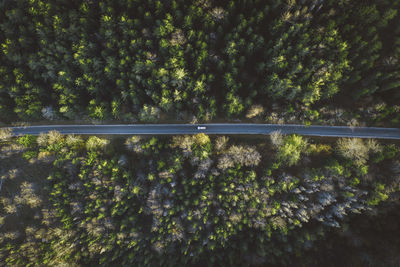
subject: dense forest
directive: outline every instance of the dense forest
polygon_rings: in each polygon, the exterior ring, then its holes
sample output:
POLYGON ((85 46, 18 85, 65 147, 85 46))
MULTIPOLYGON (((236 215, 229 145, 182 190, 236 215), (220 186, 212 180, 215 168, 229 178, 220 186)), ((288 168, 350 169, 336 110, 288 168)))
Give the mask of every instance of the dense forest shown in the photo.
POLYGON ((127 0, 123 1, 63 0, 52 1, 32 0, 2 0, 0 4, 0 120, 7 123, 18 121, 65 120, 142 122, 171 121, 189 121, 254 120, 270 122, 285 122, 384 125, 400 125, 400 63, 400 0, 368 0, 364 1, 336 0, 273 0, 213 1, 207 0, 187 1, 179 0, 157 1, 127 0))
POLYGON ((400 127, 400 0, 117 0, 0 0, 0 150, 0 265, 11 266, 333 266, 400 266, 400 145, 399 141, 349 138, 309 138, 275 132, 269 136, 257 135, 222 136, 204 134, 168 136, 95 136, 63 135, 55 131, 38 135, 13 136, 9 126, 34 124, 129 123, 166 123, 241 122, 400 127))
POLYGON ((208 136, 204 134, 156 138, 136 136, 117 138, 66 136, 51 132, 37 137, 28 135, 3 142, 1 148, 2 166, 0 257, 9 266, 43 265, 116 266, 247 266, 295 266, 320 266, 330 256, 330 266, 396 266, 399 261, 399 235, 400 151, 396 145, 369 140, 343 139, 326 141, 309 139, 294 135, 286 136, 275 133, 269 139, 258 137, 250 141, 245 137, 208 136), (377 248, 370 243, 379 241, 384 244, 390 239, 394 241, 377 248), (337 257, 344 250, 348 254, 347 258, 337 257))

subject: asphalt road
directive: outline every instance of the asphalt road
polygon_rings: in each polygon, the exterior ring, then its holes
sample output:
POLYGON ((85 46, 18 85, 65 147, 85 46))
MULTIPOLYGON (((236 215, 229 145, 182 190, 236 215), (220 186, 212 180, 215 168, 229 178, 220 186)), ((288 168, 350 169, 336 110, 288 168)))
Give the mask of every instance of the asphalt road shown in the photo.
POLYGON ((18 127, 11 127, 14 135, 19 135, 28 134, 37 135, 55 130, 63 134, 108 135, 165 135, 188 134, 194 134, 202 132, 208 134, 257 134, 264 135, 272 133, 274 131, 279 131, 283 134, 297 134, 307 136, 338 137, 352 137, 365 138, 388 139, 400 139, 400 128, 394 128, 358 127, 336 126, 319 126, 315 125, 311 126, 297 125, 257 124, 228 123, 224 124, 141 124, 119 125, 51 125, 18 127), (196 126, 205 126, 206 130, 198 130, 196 126))

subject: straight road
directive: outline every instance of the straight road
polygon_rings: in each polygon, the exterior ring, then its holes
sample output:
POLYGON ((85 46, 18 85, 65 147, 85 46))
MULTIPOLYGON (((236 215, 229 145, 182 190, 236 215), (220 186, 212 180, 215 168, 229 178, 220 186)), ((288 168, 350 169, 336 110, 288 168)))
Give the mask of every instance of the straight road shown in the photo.
POLYGON ((289 124, 284 125, 272 124, 257 124, 227 123, 225 124, 141 124, 119 125, 51 125, 18 127, 11 127, 13 134, 17 136, 25 134, 39 135, 41 133, 46 133, 50 131, 55 130, 63 134, 106 135, 167 135, 204 133, 209 134, 222 134, 226 135, 235 134, 253 134, 268 135, 275 131, 279 131, 283 134, 297 134, 307 136, 336 137, 352 137, 365 138, 388 139, 400 139, 400 128, 394 128, 360 127, 336 126, 316 126, 318 125, 309 126, 289 124), (197 126, 204 126, 207 128, 199 131, 197 126))

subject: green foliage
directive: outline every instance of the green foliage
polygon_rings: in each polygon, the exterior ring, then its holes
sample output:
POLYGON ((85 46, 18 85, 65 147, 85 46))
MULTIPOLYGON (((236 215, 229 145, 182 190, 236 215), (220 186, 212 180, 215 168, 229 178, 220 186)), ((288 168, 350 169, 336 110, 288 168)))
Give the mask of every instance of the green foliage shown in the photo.
POLYGON ((277 156, 279 161, 284 163, 288 166, 291 166, 297 164, 301 157, 301 153, 305 152, 308 144, 306 140, 304 140, 302 136, 294 135, 290 135, 284 139, 283 143, 278 149, 278 154, 277 156))
POLYGON ((17 142, 27 148, 31 148, 35 146, 36 144, 36 139, 38 138, 32 135, 26 135, 19 137, 17 140, 17 142))
POLYGON ((25 153, 24 151, 23 158, 25 158, 27 160, 33 159, 37 157, 38 153, 34 151, 26 151, 25 153))
POLYGON ((142 110, 140 111, 139 116, 140 120, 146 122, 154 122, 158 120, 160 111, 159 110, 157 107, 150 106, 146 105, 144 105, 142 110))
POLYGON ((166 3, 159 1, 124 1, 117 3, 107 0, 87 2, 77 1, 61 4, 25 0, 18 2, 6 1, 0 8, 0 76, 0 119, 9 122, 13 120, 74 119, 141 121, 153 122, 163 119, 206 120, 254 117, 272 108, 283 113, 287 111, 303 121, 323 119, 325 115, 312 112, 319 109, 319 104, 335 96, 341 98, 352 94, 354 99, 370 95, 382 98, 388 105, 375 120, 397 121, 396 107, 388 97, 398 99, 400 72, 397 62, 399 55, 399 1, 326 1, 322 4, 310 2, 304 3, 278 1, 274 3, 224 1, 218 4, 211 1, 170 1, 166 3))
MULTIPOLYGON (((400 49, 400 0, 327 1, 137 1, 62 1, 23 0, 0 2, 0 120, 5 122, 64 119, 157 122, 161 120, 202 121, 267 117, 276 122, 301 120, 305 124, 328 123, 325 106, 335 111, 339 102, 344 110, 333 114, 342 125, 364 114, 373 122, 399 124, 400 49)), ((396 170, 400 157, 397 146, 357 139, 340 139, 333 154, 331 144, 317 144, 295 135, 285 136, 275 132, 271 137, 272 146, 262 140, 243 142, 222 137, 216 140, 204 134, 166 138, 147 138, 136 136, 121 141, 97 137, 63 136, 54 132, 46 135, 17 137, 16 142, 26 148, 21 153, 15 152, 20 146, 12 147, 12 141, 2 142, 0 196, 0 262, 10 266, 48 265, 53 266, 215 266, 321 265, 314 254, 325 236, 340 228, 350 215, 379 207, 393 199, 392 194, 399 188, 396 170), (32 166, 38 168, 39 185, 17 184, 18 179, 30 179, 32 166)), ((364 262, 338 265, 372 265, 364 262)))
MULTIPOLYGON (((0 210, 7 216, 21 208, 20 203, 36 207, 43 220, 39 230, 24 228, 28 235, 12 240, 16 233, 7 231, 0 243, 2 261, 10 264, 89 265, 133 265, 137 266, 160 265, 172 266, 191 265, 252 265, 254 257, 264 265, 275 264, 291 265, 298 261, 294 259, 307 252, 327 233, 343 224, 350 214, 358 213, 386 202, 398 184, 386 167, 372 161, 366 163, 364 172, 339 154, 325 152, 329 144, 311 142, 316 148, 308 149, 308 141, 296 135, 276 137, 272 145, 264 140, 257 140, 251 145, 238 139, 230 140, 225 137, 214 138, 203 134, 183 136, 151 138, 135 136, 125 140, 100 138, 92 135, 85 140, 78 136, 63 136, 53 132, 36 138, 28 135, 16 140, 29 148, 22 155, 23 165, 29 159, 29 166, 37 166, 41 169, 40 180, 45 184, 39 187, 25 185, 19 196, 12 199, 0 198, 0 210), (312 149, 312 157, 322 157, 328 161, 314 162, 300 159, 302 154, 312 149), (385 184, 368 179, 385 170, 385 184), (34 187, 40 189, 41 199, 31 194, 34 187), (15 257, 28 250, 27 257, 15 257), (53 167, 42 168, 44 162, 53 167), (49 179, 43 181, 43 175, 49 179), (275 150, 279 153, 268 153, 275 150)), ((385 145, 373 141, 367 143, 372 150, 395 151, 397 146, 385 145)), ((396 166, 399 154, 388 153, 382 162, 396 166)), ((5 192, 9 192, 11 183, 7 183, 5 192)), ((10 224, 6 220, 7 230, 10 224)))
POLYGON ((379 203, 388 199, 388 194, 386 194, 385 185, 381 183, 376 183, 373 195, 371 196, 373 197, 368 200, 368 205, 375 206, 379 204, 379 203))

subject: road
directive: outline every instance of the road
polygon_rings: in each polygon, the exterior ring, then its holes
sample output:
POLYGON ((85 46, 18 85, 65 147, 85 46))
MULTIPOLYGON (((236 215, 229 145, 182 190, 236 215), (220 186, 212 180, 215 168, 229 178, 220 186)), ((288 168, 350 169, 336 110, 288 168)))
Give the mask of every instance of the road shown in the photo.
POLYGON ((316 126, 318 125, 309 126, 289 124, 284 125, 270 124, 257 124, 227 123, 225 124, 141 124, 119 125, 51 125, 18 127, 11 127, 14 135, 19 135, 28 134, 37 135, 55 130, 63 134, 106 135, 165 135, 188 134, 194 134, 202 132, 208 134, 222 134, 226 135, 235 134, 255 134, 266 135, 278 130, 283 134, 297 134, 307 136, 338 137, 352 137, 365 138, 388 139, 400 139, 400 128, 394 128, 359 127, 337 126, 316 126), (199 125, 208 127, 204 130, 197 130, 199 125))

